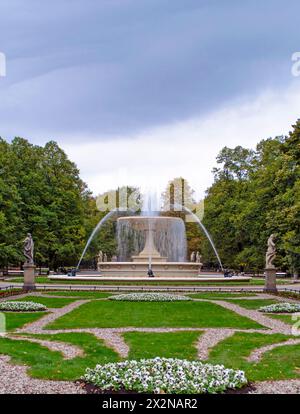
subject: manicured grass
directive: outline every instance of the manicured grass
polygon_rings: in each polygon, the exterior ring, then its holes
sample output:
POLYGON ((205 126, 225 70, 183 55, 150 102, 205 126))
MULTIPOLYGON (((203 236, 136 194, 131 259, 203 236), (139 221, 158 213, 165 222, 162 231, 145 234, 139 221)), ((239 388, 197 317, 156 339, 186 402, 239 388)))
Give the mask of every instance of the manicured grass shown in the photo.
POLYGON ((300 345, 296 345, 290 346, 285 346, 279 347, 270 351, 265 354, 261 362, 258 370, 253 370, 253 378, 258 381, 265 379, 263 378, 272 379, 291 379, 300 377, 300 345))
MULTIPOLYGON (((25 364, 30 367, 28 373, 34 377, 53 380, 76 380, 82 375, 87 367, 93 367, 98 363, 116 362, 120 359, 114 351, 104 346, 103 342, 97 339, 93 335, 86 333, 64 333, 66 334, 43 335, 32 335, 30 336, 64 342, 80 346, 86 355, 65 361, 60 353, 52 351, 38 344, 4 338, 0 338, 0 354, 10 355, 13 359, 12 363, 25 364)), ((279 334, 268 335, 261 333, 251 333, 237 332, 231 337, 218 344, 211 352, 208 362, 215 364, 222 364, 230 368, 245 370, 247 378, 251 381, 273 380, 295 378, 299 378, 300 356, 300 346, 285 346, 267 352, 260 363, 250 363, 245 360, 254 349, 270 344, 282 342, 292 337, 279 334)), ((123 335, 130 348, 129 358, 139 359, 144 358, 151 358, 156 356, 175 357, 190 359, 196 359, 195 343, 200 332, 186 332, 172 333, 142 333, 130 332, 123 335)))
POLYGON ((25 302, 27 301, 31 301, 42 304, 49 308, 60 308, 65 306, 73 302, 78 299, 60 298, 49 298, 47 297, 33 296, 30 295, 19 299, 15 299, 12 301, 21 301, 25 302))
POLYGON ((197 351, 195 345, 195 343, 201 334, 201 332, 191 332, 187 331, 185 332, 157 333, 135 332, 131 332, 123 334, 125 340, 130 347, 129 359, 155 358, 156 357, 177 358, 190 360, 197 359, 197 351))
POLYGON ((247 333, 237 332, 231 337, 223 341, 214 348, 210 353, 209 362, 215 364, 219 363, 231 368, 241 369, 245 371, 247 378, 251 381, 258 381, 291 378, 299 378, 299 373, 296 368, 300 366, 300 346, 286 346, 275 349, 266 353, 262 360, 258 363, 251 363, 246 361, 246 359, 254 349, 267 345, 280 342, 287 340, 291 337, 285 335, 277 334, 268 335, 257 333, 247 333))
POLYGON ((190 294, 186 295, 194 299, 202 299, 221 300, 231 298, 235 298, 251 296, 251 297, 258 296, 256 295, 258 294, 245 292, 246 293, 226 292, 204 292, 200 293, 190 294))
MULTIPOLYGON (((293 314, 275 314, 267 313, 266 315, 269 317, 279 320, 280 320, 288 324, 293 325, 296 323, 296 322, 297 321, 292 319, 293 314)), ((299 320, 298 318, 297 320, 299 320)))
POLYGON ((35 321, 41 317, 46 315, 46 312, 31 312, 33 313, 28 312, 24 313, 18 312, 2 312, 5 316, 6 322, 6 328, 9 332, 10 331, 23 327, 25 324, 34 322, 35 321))
POLYGON ((259 324, 247 318, 209 302, 178 302, 174 303, 160 302, 128 302, 106 301, 91 301, 77 308, 48 325, 47 328, 52 329, 111 327, 219 327, 252 328, 262 328, 259 324))
POLYGON ((117 292, 113 293, 100 292, 94 291, 77 291, 73 290, 59 291, 46 291, 40 290, 41 294, 45 294, 53 296, 66 296, 82 298, 87 299, 100 299, 109 297, 115 294, 119 294, 117 292))
POLYGON ((65 333, 67 334, 45 335, 38 335, 38 337, 62 341, 76 345, 82 348, 85 353, 85 357, 79 357, 69 360, 64 360, 61 353, 52 351, 38 344, 20 340, 20 341, 4 338, 0 338, 0 354, 10 355, 13 359, 13 363, 24 364, 28 365, 30 368, 28 372, 31 376, 38 378, 58 380, 75 380, 80 378, 84 374, 86 367, 93 367, 98 363, 103 364, 109 362, 115 362, 119 360, 118 355, 112 350, 104 346, 103 342, 92 335, 87 333, 65 333))
POLYGON ((278 303, 279 302, 275 299, 276 300, 268 299, 254 299, 252 300, 232 299, 227 300, 227 301, 235 304, 247 309, 255 310, 260 308, 260 307, 278 303))

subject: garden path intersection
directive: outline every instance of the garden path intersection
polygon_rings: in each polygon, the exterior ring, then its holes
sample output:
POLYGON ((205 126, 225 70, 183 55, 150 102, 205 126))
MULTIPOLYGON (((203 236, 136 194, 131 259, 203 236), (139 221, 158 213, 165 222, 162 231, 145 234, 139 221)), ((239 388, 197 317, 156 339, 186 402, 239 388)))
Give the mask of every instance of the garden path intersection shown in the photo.
MULTIPOLYGON (((237 333, 261 333, 269 335, 276 334, 286 335, 287 339, 276 343, 258 347, 247 356, 247 361, 255 363, 259 362, 265 354, 274 349, 284 346, 300 345, 300 338, 291 338, 291 324, 279 319, 263 314, 254 308, 246 308, 235 302, 236 298, 233 293, 225 298, 216 299, 212 293, 212 298, 193 298, 193 302, 211 303, 257 323, 261 327, 247 329, 243 328, 213 327, 165 327, 125 326, 108 328, 91 327, 83 328, 49 329, 48 325, 52 324, 60 318, 91 302, 102 301, 107 299, 79 297, 68 292, 65 296, 61 294, 56 296, 55 292, 47 293, 37 292, 30 294, 1 299, 1 301, 10 300, 27 299, 34 302, 34 298, 70 299, 74 301, 59 308, 49 308, 47 314, 34 321, 7 333, 6 337, 15 341, 21 340, 36 343, 50 350, 60 353, 63 359, 68 360, 84 356, 84 351, 80 346, 66 342, 47 338, 43 339, 42 335, 52 335, 72 333, 84 333, 91 334, 96 338, 102 340, 105 346, 118 354, 123 359, 130 357, 130 345, 123 335, 127 333, 152 333, 199 332, 198 340, 194 343, 197 354, 197 358, 203 361, 208 360, 212 350, 221 343, 237 333)), ((0 378, 0 393, 7 392, 7 380, 10 384, 11 393, 26 393, 30 392, 43 393, 63 393, 84 393, 82 387, 72 382, 43 380, 31 377, 27 374, 25 366, 14 365, 9 356, 4 355, 0 357, 0 369, 3 374, 0 378), (60 388, 58 384, 63 384, 60 388)), ((294 302, 285 298, 263 294, 247 294, 247 296, 240 295, 237 302, 241 301, 254 302, 258 300, 268 300, 294 302)), ((299 388, 299 381, 295 379, 290 381, 281 381, 283 387, 289 392, 296 392, 299 388)), ((270 392, 276 390, 276 381, 263 381, 262 385, 257 382, 257 392, 268 392, 268 383, 274 383, 274 387, 270 386, 270 392)))

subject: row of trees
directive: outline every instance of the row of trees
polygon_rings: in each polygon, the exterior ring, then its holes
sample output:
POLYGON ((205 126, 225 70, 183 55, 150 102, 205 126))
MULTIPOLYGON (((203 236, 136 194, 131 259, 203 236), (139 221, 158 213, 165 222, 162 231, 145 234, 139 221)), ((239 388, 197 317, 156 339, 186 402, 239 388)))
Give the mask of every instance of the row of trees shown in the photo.
POLYGON ((35 244, 35 257, 37 264, 53 267, 72 262, 77 259, 87 234, 91 196, 81 179, 75 164, 68 160, 66 155, 55 142, 49 142, 43 147, 32 145, 27 140, 20 138, 15 138, 10 144, 0 138, 0 266, 4 266, 24 261, 22 253, 22 243, 27 232, 33 233, 35 244))
MULTIPOLYGON (((50 141, 44 146, 33 145, 23 138, 16 138, 10 143, 0 138, 0 269, 9 265, 18 265, 25 261, 22 251, 23 241, 27 232, 32 233, 35 244, 35 261, 38 266, 45 266, 55 269, 61 266, 74 266, 77 262, 89 236, 98 222, 106 215, 107 211, 99 211, 96 201, 79 175, 79 171, 74 163, 70 161, 65 153, 56 142, 50 141)), ((115 229, 116 225, 114 220, 110 220, 104 226, 102 230, 94 239, 84 259, 91 264, 100 248, 110 256, 116 253, 115 229)), ((131 193, 137 189, 123 188, 116 191, 117 197, 117 207, 124 203, 122 195, 131 193)), ((103 195, 104 200, 109 193, 103 195)))
MULTIPOLYGON (((260 270, 264 268, 264 254, 266 250, 266 240, 271 233, 275 233, 277 240, 277 266, 292 273, 298 274, 300 269, 300 120, 298 120, 289 135, 261 141, 257 146, 255 151, 243 148, 239 146, 233 149, 223 148, 216 160, 220 166, 214 170, 215 179, 213 185, 208 189, 205 201, 204 223, 212 235, 224 263, 227 267, 238 268, 246 270, 260 270)), ((212 253, 206 241, 202 242, 202 251, 207 261, 214 261, 212 253)))
MULTIPOLYGON (((224 147, 217 158, 218 168, 214 169, 214 183, 207 191, 204 203, 204 215, 203 222, 211 234, 224 265, 231 268, 245 270, 263 270, 267 238, 272 233, 276 233, 278 251, 277 266, 295 273, 299 272, 300 264, 300 119, 287 137, 278 137, 261 141, 255 151, 239 147, 232 149, 224 147)), ((111 207, 99 209, 97 201, 88 190, 86 185, 80 178, 78 169, 55 142, 51 141, 43 147, 30 144, 26 139, 16 138, 10 143, 0 138, 0 267, 21 263, 24 259, 22 253, 22 242, 27 232, 32 232, 35 242, 35 260, 37 264, 54 268, 76 264, 91 231, 111 207)), ((163 214, 187 217, 173 205, 183 205, 191 209, 202 219, 202 203, 195 203, 193 190, 184 178, 174 178, 168 185, 162 197, 165 210, 163 214)), ((92 243, 84 259, 92 261, 100 248, 110 256, 116 254, 116 220, 108 220, 92 243)), ((200 249, 205 265, 216 266, 216 260, 210 245, 195 222, 186 222, 189 253, 200 249)), ((124 187, 113 192, 107 192, 100 197, 102 204, 111 198, 112 193, 118 207, 131 207, 132 200, 136 200, 135 210, 141 207, 142 197, 137 188, 124 187)))

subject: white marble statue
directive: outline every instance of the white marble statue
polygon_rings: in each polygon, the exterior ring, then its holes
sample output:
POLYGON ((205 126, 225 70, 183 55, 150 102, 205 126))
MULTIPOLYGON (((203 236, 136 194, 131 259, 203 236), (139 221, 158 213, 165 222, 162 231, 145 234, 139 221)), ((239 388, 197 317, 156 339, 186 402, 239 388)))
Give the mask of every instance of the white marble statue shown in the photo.
POLYGON ((196 258, 196 254, 195 251, 192 251, 191 255, 190 256, 190 260, 191 262, 195 262, 196 258))
POLYGON ((105 252, 103 255, 103 262, 107 262, 108 260, 107 254, 105 252))
POLYGON ((98 263, 101 262, 99 263, 103 262, 103 252, 100 250, 97 257, 97 261, 98 263))
POLYGON ((199 251, 197 251, 196 256, 196 261, 197 263, 201 263, 201 260, 202 256, 201 256, 199 251))

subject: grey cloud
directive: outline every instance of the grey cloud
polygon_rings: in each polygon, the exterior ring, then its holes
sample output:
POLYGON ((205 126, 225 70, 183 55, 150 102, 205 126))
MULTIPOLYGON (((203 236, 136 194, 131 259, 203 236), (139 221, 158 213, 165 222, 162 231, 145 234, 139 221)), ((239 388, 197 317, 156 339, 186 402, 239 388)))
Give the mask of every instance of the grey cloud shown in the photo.
POLYGON ((297 0, 290 0, 288 6, 284 0, 245 1, 231 0, 101 0, 56 0, 49 2, 34 0, 2 0, 0 7, 0 51, 7 54, 7 78, 0 78, 0 135, 8 137, 23 135, 38 141, 83 135, 98 137, 130 134, 146 128, 195 116, 200 116, 242 95, 254 94, 264 88, 279 88, 291 82, 290 65, 291 54, 299 48, 298 18, 300 6, 297 0))

